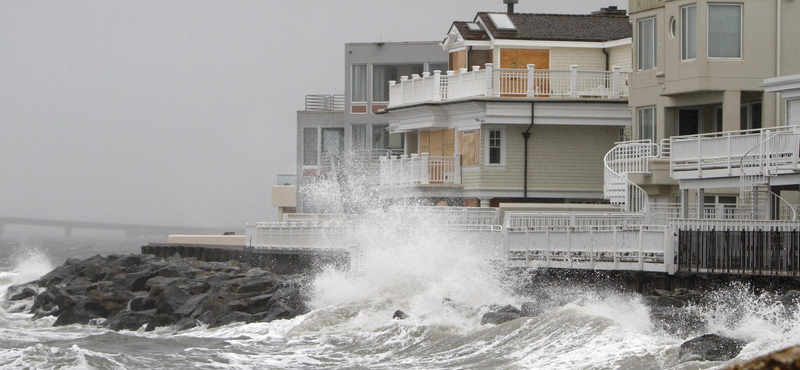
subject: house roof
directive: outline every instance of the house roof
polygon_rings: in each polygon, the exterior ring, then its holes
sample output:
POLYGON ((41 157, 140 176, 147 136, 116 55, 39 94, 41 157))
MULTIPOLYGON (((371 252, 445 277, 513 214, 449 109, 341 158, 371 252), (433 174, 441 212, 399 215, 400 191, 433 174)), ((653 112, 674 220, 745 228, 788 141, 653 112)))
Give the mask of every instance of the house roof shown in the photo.
POLYGON ((473 31, 468 28, 467 24, 473 22, 465 22, 457 21, 453 23, 453 27, 455 27, 463 38, 466 40, 485 41, 489 41, 490 39, 488 35, 484 30, 478 31, 473 31))
MULTIPOLYGON (((602 42, 630 38, 632 34, 632 27, 627 16, 594 14, 590 15, 544 14, 517 13, 507 14, 517 29, 514 31, 498 30, 489 17, 490 12, 478 12, 476 19, 480 18, 488 31, 494 39, 539 40, 602 42)), ((459 31, 464 38, 468 39, 465 31, 469 32, 465 22, 455 22, 454 24, 463 23, 463 30, 461 25, 457 25, 459 31)))

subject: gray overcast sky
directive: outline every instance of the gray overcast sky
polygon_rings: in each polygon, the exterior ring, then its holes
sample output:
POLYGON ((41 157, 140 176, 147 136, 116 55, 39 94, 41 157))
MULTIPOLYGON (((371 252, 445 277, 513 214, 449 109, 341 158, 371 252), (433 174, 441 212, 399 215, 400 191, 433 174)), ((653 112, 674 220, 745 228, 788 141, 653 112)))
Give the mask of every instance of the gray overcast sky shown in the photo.
MULTIPOLYGON (((276 210, 270 206, 270 189, 277 173, 294 173, 296 110, 302 109, 305 94, 343 93, 343 54, 345 42, 441 40, 453 20, 471 20, 478 11, 504 11, 502 0, 450 0, 162 1, 54 1, 6 0, 0 3, 0 215, 100 221, 209 226, 241 226, 247 222, 276 220, 276 210)), ((517 12, 586 13, 612 4, 627 9, 627 0, 579 0, 561 1, 521 0, 517 12)))

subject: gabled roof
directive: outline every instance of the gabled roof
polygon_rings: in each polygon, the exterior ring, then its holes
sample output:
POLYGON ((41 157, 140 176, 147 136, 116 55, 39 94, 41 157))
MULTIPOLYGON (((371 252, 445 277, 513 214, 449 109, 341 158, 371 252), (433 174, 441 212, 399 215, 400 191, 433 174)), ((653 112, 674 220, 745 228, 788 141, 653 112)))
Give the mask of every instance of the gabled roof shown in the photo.
MULTIPOLYGON (((495 39, 536 40, 569 41, 600 42, 624 39, 632 37, 632 27, 627 16, 611 15, 580 15, 515 13, 507 14, 516 27, 516 31, 498 30, 489 16, 490 12, 479 12, 476 17, 476 22, 479 18, 485 26, 486 31, 495 39)), ((464 23, 463 30, 460 26, 458 30, 466 40, 465 30, 469 32, 464 22, 456 22, 453 24, 464 23)))
POLYGON ((468 28, 467 23, 473 23, 471 22, 463 22, 457 21, 453 23, 453 27, 455 27, 463 38, 464 40, 485 41, 491 40, 485 30, 477 31, 473 31, 468 28))

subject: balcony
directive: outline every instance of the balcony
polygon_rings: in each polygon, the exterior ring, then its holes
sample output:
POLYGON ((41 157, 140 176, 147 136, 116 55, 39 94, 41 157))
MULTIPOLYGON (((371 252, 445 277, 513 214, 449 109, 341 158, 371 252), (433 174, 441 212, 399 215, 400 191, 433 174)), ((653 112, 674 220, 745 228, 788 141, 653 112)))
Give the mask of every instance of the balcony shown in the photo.
POLYGON ((459 153, 452 157, 430 156, 427 152, 420 155, 414 154, 408 156, 404 155, 397 157, 386 158, 382 159, 380 169, 380 185, 388 187, 398 187, 419 186, 438 185, 453 186, 461 184, 461 157, 459 153))
POLYGON ((390 93, 389 108, 416 103, 445 101, 473 97, 501 97, 522 98, 541 97, 582 98, 607 98, 612 99, 627 98, 629 73, 620 71, 620 67, 613 67, 611 71, 579 71, 577 65, 571 66, 570 70, 553 70, 535 69, 535 65, 528 65, 528 69, 495 69, 489 62, 484 69, 474 66, 471 72, 462 67, 459 74, 449 70, 443 76, 440 71, 426 72, 421 75, 403 76, 400 81, 390 81, 390 93))
POLYGON ((345 98, 344 94, 335 94, 333 95, 306 95, 305 100, 305 111, 344 111, 345 102, 345 98))
POLYGON ((784 126, 761 129, 723 132, 683 136, 674 136, 669 139, 671 176, 676 179, 693 179, 717 177, 740 177, 742 166, 754 166, 772 171, 772 174, 786 173, 798 170, 798 157, 800 150, 800 128, 796 126, 784 126))

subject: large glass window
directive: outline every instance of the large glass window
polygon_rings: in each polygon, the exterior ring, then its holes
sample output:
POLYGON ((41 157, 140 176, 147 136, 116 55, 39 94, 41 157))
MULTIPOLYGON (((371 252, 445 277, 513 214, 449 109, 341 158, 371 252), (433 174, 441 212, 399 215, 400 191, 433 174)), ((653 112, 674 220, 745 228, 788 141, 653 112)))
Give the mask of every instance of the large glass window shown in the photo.
POLYGON ((644 70, 656 68, 656 18, 649 18, 638 21, 638 70, 644 70))
POLYGON ((359 150, 367 148, 367 136, 366 125, 352 125, 352 146, 353 150, 359 150))
POLYGON ((800 125, 800 99, 795 100, 788 100, 787 102, 786 125, 800 125))
POLYGON ((352 92, 351 101, 356 102, 366 102, 367 92, 366 93, 367 85, 367 65, 353 65, 352 72, 352 92))
POLYGON ((638 140, 644 140, 649 139, 653 142, 657 142, 656 139, 656 107, 650 107, 646 108, 638 108, 638 120, 637 118, 638 125, 638 140))
POLYGON ((681 60, 689 60, 696 59, 697 35, 697 5, 692 5, 681 8, 681 60))
POLYGON ((322 154, 328 154, 332 156, 339 156, 343 153, 344 149, 344 128, 322 128, 322 154))
POLYGON ((708 4, 708 57, 713 58, 741 58, 742 6, 737 4, 708 4))
POLYGON ((373 65, 372 94, 372 102, 389 102, 389 81, 399 81, 401 76, 408 76, 410 79, 413 74, 421 75, 424 70, 424 64, 410 64, 406 65, 373 65))
POLYGON ((388 126, 384 125, 372 125, 372 149, 391 149, 394 151, 399 151, 404 149, 404 134, 390 134, 388 131, 388 126))
POLYGON ((318 163, 318 128, 303 128, 303 165, 308 166, 316 166, 318 163))
POLYGON ((502 164, 502 130, 489 130, 489 164, 502 164))

